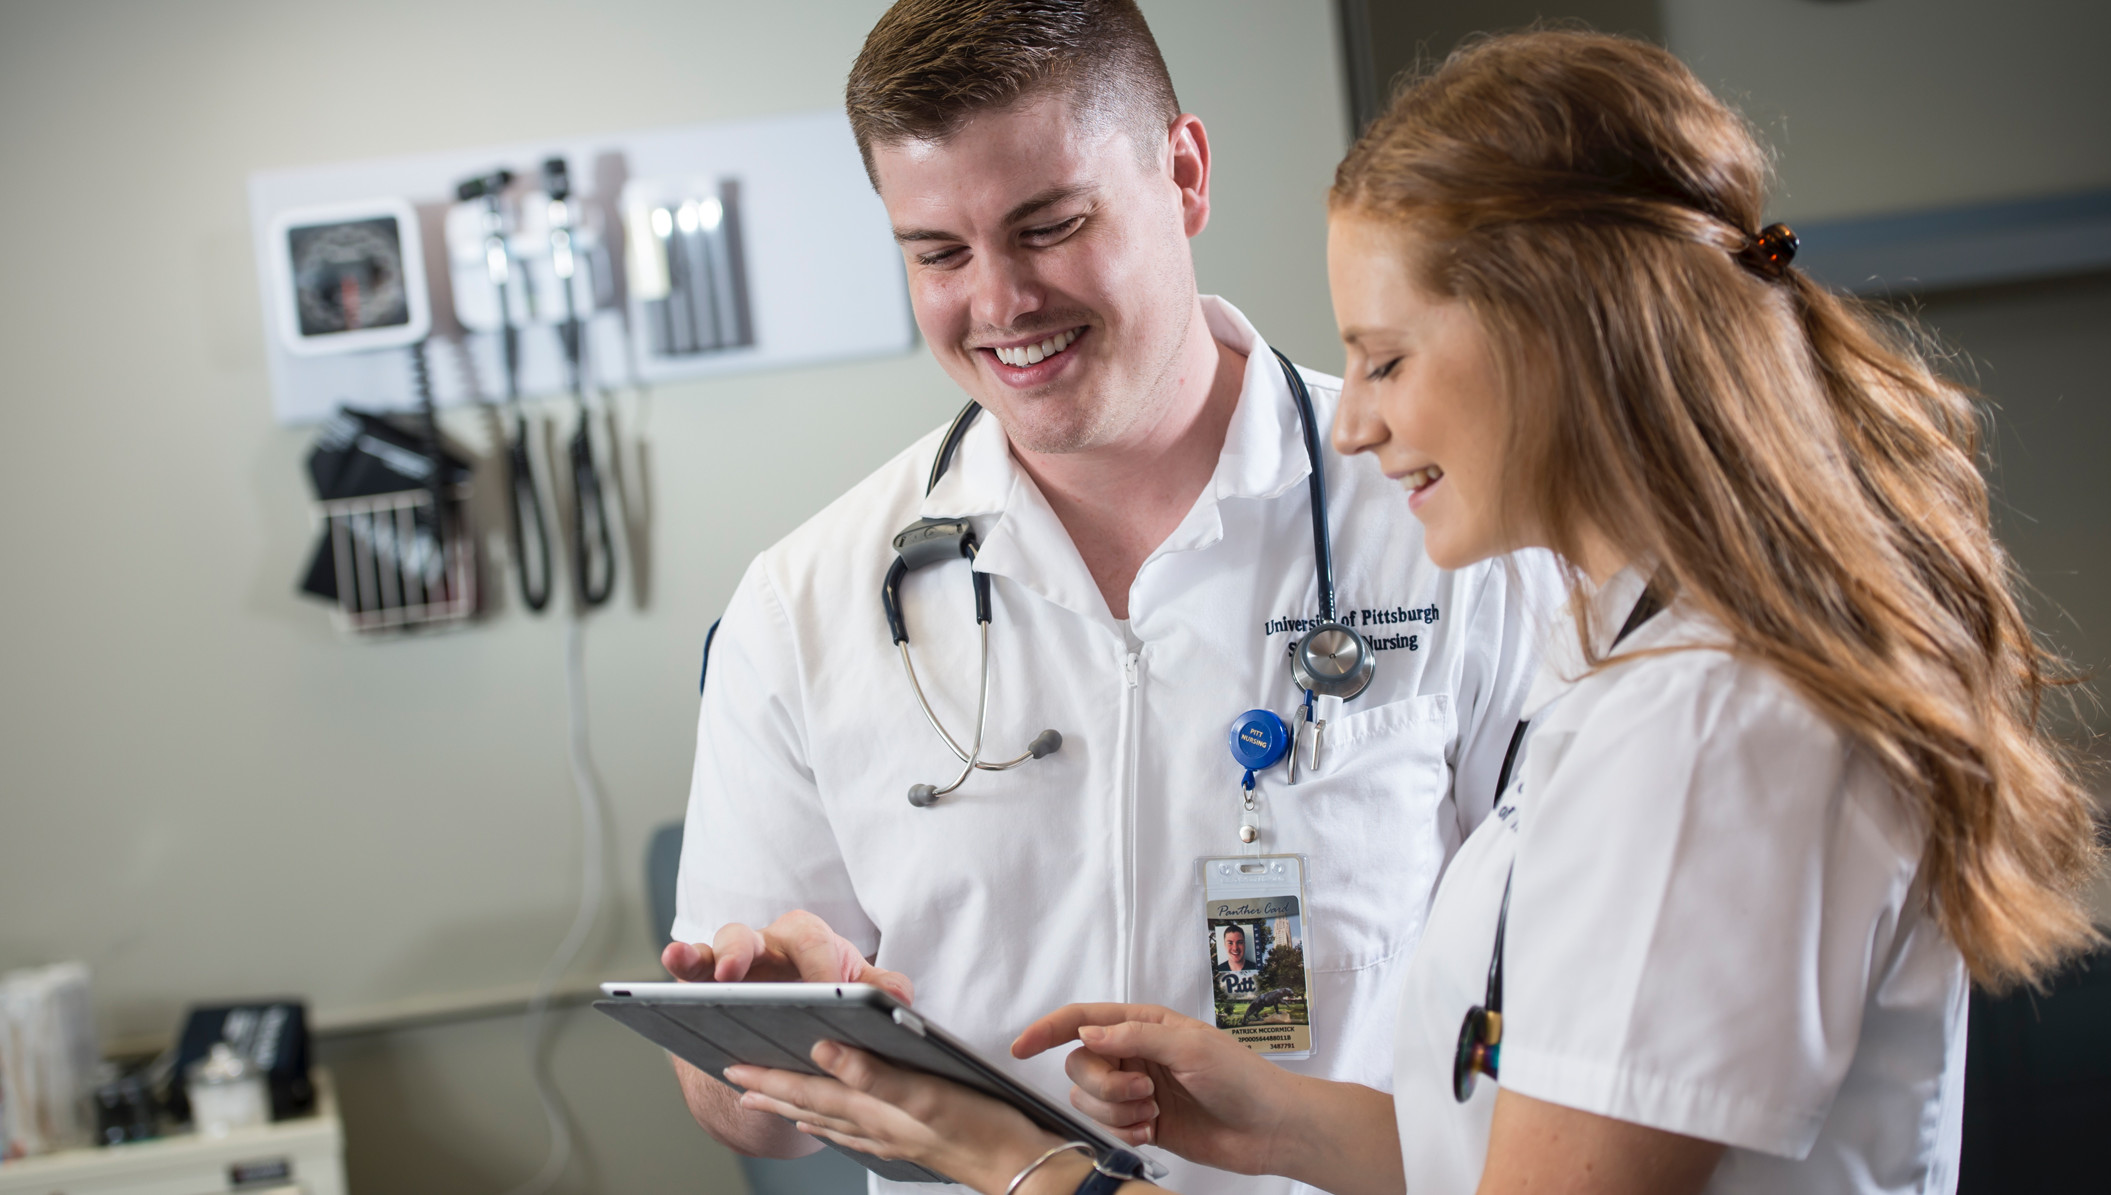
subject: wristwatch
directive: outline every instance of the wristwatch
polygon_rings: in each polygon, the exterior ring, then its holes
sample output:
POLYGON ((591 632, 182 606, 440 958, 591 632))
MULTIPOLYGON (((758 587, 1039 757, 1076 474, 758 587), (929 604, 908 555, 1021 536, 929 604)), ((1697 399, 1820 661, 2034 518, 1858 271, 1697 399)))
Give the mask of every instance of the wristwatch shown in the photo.
POLYGON ((1076 1189, 1075 1195, 1111 1195, 1127 1182, 1141 1180, 1145 1161, 1138 1155, 1126 1150, 1117 1150, 1103 1160, 1094 1158, 1092 1171, 1076 1189))

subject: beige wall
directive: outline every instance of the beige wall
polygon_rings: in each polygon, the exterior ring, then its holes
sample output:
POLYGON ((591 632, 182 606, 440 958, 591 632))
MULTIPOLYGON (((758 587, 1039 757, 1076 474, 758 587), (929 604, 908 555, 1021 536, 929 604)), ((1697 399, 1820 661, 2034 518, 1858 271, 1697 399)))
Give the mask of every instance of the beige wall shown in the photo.
MULTIPOLYGON (((524 984, 561 937, 577 896, 579 835, 564 750, 561 621, 509 610, 473 630, 385 644, 346 642, 293 586, 310 538, 302 461, 312 433, 272 424, 247 229, 245 178, 252 170, 830 107, 879 0, 370 3, 351 7, 206 0, 170 4, 19 0, 0 7, 0 218, 10 233, 0 295, 5 431, 0 447, 0 554, 6 577, 0 652, 0 967, 77 956, 93 964, 106 1034, 165 1034, 187 1001, 266 992, 308 993, 326 1019, 384 1009, 394 1000, 524 984)), ((664 388, 636 419, 652 450, 657 559, 652 606, 621 603, 588 620, 587 663, 595 753, 613 809, 614 915, 576 976, 651 973, 637 872, 646 833, 679 814, 687 787, 699 644, 750 556, 959 405, 958 392, 922 354, 664 388)), ((1323 0, 1145 0, 1186 105, 1206 117, 1218 156, 1213 224, 1196 245, 1202 286, 1228 294, 1294 355, 1325 368, 1338 361, 1325 292, 1321 196, 1345 137, 1329 5, 1323 0)), ((500 1190, 535 1170, 544 1142, 513 1015, 327 1041, 345 1093, 355 1184, 367 1191, 500 1190)), ((661 1059, 626 1032, 568 1013, 555 1060, 589 1133, 569 1190, 731 1189, 731 1160, 684 1123, 661 1059)))

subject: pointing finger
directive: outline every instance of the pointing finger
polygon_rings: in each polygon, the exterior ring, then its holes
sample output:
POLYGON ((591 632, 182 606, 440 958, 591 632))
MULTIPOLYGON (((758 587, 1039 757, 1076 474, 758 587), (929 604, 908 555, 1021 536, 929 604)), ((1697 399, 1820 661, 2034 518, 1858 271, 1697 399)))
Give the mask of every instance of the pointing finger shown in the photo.
POLYGON ((1080 1091, 1098 1100, 1112 1102, 1145 1100, 1154 1093, 1155 1085, 1149 1076, 1139 1071, 1122 1070, 1116 1061, 1085 1048, 1078 1048, 1065 1058, 1065 1073, 1080 1091))
POLYGON ((1155 1005, 1108 1003, 1078 1003, 1064 1006, 1036 1021, 1017 1037, 1010 1048, 1015 1058, 1025 1059, 1078 1038, 1078 1030, 1085 1025, 1109 1025, 1135 1021, 1174 1023, 1190 1019, 1163 1007, 1155 1005))
POLYGON ((1079 1031, 1079 1041, 1086 1050, 1109 1059, 1140 1059, 1161 1064, 1178 1071, 1201 1061, 1200 1052, 1208 1045, 1185 1031, 1185 1027, 1133 1021, 1109 1026, 1082 1026, 1079 1031))

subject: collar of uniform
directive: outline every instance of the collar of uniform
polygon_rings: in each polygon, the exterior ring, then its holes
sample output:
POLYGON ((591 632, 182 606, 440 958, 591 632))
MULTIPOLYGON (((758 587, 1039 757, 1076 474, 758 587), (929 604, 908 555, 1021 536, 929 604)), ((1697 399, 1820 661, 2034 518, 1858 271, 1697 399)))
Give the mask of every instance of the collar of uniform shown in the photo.
POLYGON ((1241 387, 1213 476, 1180 524, 1144 562, 1145 569, 1162 556, 1208 548, 1223 539, 1223 525, 1219 504, 1223 499, 1272 499, 1303 483, 1312 470, 1303 448, 1301 426, 1281 366, 1251 323, 1235 307, 1217 296, 1202 296, 1203 311, 1213 340, 1247 357, 1241 387))
MULTIPOLYGON (((998 420, 986 410, 979 415, 964 436, 947 471, 923 501, 919 511, 921 517, 952 518, 999 514, 1006 509, 1014 487, 1023 474, 1010 454, 1008 441, 998 420)), ((934 454, 942 440, 932 446, 934 454)), ((924 462, 926 475, 931 462, 924 462)))
POLYGON ((920 516, 936 518, 975 518, 983 521, 974 569, 995 576, 1002 576, 1083 617, 1105 621, 1111 633, 1117 633, 1107 606, 1069 535, 1030 476, 1011 455, 1009 441, 997 419, 985 410, 966 431, 947 471, 921 504, 920 516))
POLYGON ((1235 307, 1217 296, 1202 296, 1202 306, 1212 338, 1247 357, 1241 391, 1210 488, 1216 498, 1273 498, 1304 481, 1312 470, 1303 448, 1301 424, 1279 362, 1252 324, 1235 307))
MULTIPOLYGON (((1574 605, 1567 605, 1547 624, 1541 645, 1540 667, 1521 711, 1521 717, 1530 720, 1583 679, 1588 671, 1581 648, 1574 605)), ((1632 565, 1581 596, 1591 612, 1592 634, 1599 653, 1611 653, 1613 642, 1648 583, 1648 573, 1632 565)), ((1631 638, 1623 649, 1633 644, 1631 638)))

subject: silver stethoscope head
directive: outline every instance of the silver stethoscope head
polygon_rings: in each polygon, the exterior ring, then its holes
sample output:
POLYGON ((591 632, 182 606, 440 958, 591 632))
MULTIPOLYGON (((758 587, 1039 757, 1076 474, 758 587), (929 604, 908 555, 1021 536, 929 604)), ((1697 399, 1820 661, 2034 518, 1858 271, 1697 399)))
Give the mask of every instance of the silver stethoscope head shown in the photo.
POLYGON ((1294 680, 1302 688, 1318 695, 1348 700, 1358 696, 1370 683, 1375 673, 1375 656, 1368 642, 1361 634, 1342 623, 1330 620, 1321 623, 1291 648, 1290 665, 1294 680))

